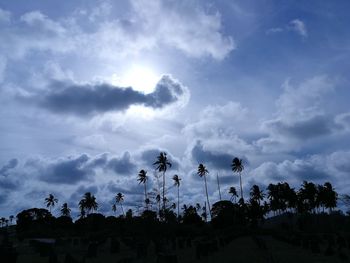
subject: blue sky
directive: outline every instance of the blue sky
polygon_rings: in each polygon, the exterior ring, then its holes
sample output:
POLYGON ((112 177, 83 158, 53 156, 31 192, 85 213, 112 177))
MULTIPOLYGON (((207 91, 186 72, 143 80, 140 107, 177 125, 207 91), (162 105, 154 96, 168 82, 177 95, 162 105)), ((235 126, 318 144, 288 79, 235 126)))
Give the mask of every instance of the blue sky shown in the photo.
POLYGON ((209 170, 209 194, 212 202, 217 201, 216 174, 220 175, 224 196, 230 186, 238 186, 238 179, 230 170, 230 161, 235 155, 244 159, 245 165, 243 180, 246 196, 250 186, 255 183, 265 187, 269 182, 287 181, 297 188, 303 180, 312 180, 318 183, 331 181, 340 193, 348 193, 350 188, 349 173, 350 144, 348 140, 350 129, 350 112, 348 106, 350 36, 348 11, 350 7, 349 1, 95 1, 0 1, 0 210, 4 215, 15 214, 22 209, 34 206, 41 207, 46 196, 51 192, 74 208, 85 191, 91 191, 97 196, 102 212, 109 213, 113 197, 119 191, 125 193, 126 206, 141 206, 143 189, 136 181, 137 171, 145 168, 150 176, 149 189, 157 188, 152 165, 159 151, 166 151, 174 164, 168 175, 167 190, 169 199, 174 200, 176 192, 172 187, 171 176, 176 173, 182 178, 182 203, 204 203, 203 183, 196 173, 196 167, 203 162, 209 170))

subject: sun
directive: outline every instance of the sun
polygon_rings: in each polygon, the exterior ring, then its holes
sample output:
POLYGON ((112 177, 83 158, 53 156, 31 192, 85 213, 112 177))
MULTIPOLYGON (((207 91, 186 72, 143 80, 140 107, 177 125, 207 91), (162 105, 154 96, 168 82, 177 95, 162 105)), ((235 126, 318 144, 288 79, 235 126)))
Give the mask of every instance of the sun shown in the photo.
POLYGON ((132 66, 120 75, 118 74, 112 74, 112 84, 117 86, 126 87, 131 87, 135 90, 142 92, 146 94, 153 92, 160 77, 151 67, 137 65, 132 66))

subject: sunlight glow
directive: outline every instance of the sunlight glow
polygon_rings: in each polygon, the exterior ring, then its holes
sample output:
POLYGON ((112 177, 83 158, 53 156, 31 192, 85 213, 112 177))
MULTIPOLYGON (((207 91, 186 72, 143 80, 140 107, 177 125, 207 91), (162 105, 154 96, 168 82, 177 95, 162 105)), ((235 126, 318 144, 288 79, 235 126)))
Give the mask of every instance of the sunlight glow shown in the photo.
POLYGON ((135 65, 126 70, 122 75, 114 74, 112 75, 112 79, 111 81, 113 85, 124 87, 131 87, 135 90, 142 92, 146 94, 154 91, 156 85, 160 78, 160 76, 154 72, 152 68, 140 65, 135 65))

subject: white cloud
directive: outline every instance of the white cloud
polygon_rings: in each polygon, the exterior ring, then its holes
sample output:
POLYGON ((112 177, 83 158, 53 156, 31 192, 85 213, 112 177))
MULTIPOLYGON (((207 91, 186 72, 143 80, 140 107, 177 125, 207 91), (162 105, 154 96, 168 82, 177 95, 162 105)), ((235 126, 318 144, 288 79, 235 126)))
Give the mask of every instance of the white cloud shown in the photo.
POLYGON ((286 25, 282 27, 278 27, 270 28, 267 30, 266 29, 266 34, 269 35, 281 33, 289 31, 292 31, 296 33, 302 37, 305 38, 309 37, 308 36, 308 32, 307 28, 305 24, 302 20, 298 19, 293 19, 295 20, 292 20, 286 25))
POLYGON ((308 36, 308 32, 305 23, 299 19, 295 19, 289 22, 289 28, 297 33, 301 36, 303 37, 307 37, 308 36))
POLYGON ((317 76, 303 82, 297 86, 291 85, 289 79, 282 85, 283 92, 276 102, 277 109, 275 118, 270 119, 263 122, 261 127, 263 131, 267 132, 269 136, 259 139, 254 143, 258 146, 265 152, 274 152, 296 150, 300 150, 307 140, 331 134, 340 128, 335 123, 334 118, 331 114, 327 114, 326 107, 326 96, 331 95, 336 83, 326 76, 317 76))

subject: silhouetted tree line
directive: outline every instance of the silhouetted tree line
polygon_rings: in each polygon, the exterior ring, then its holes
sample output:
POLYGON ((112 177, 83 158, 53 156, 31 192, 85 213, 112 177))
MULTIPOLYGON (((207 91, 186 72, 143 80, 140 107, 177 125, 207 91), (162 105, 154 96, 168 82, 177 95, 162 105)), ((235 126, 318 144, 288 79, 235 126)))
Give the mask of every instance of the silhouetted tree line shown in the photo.
MULTIPOLYGON (((194 205, 180 204, 181 179, 179 175, 173 175, 172 179, 177 192, 177 202, 170 203, 166 196, 165 185, 166 173, 172 165, 165 152, 161 152, 153 164, 158 173, 156 193, 147 193, 148 174, 143 168, 137 175, 137 181, 144 187, 144 211, 139 215, 135 216, 132 210, 124 211, 123 204, 125 196, 121 193, 116 194, 112 208, 115 216, 106 217, 101 214, 94 213, 100 208, 95 196, 88 191, 77 204, 80 212, 79 218, 74 224, 71 215, 71 210, 65 202, 60 209, 61 216, 55 218, 51 213, 52 208, 58 203, 58 199, 51 194, 45 199, 46 207, 50 210, 35 208, 22 211, 17 216, 17 229, 21 230, 50 228, 54 229, 63 227, 69 230, 74 229, 84 229, 84 224, 93 229, 98 229, 105 223, 112 224, 117 223, 121 224, 138 223, 185 225, 205 225, 209 218, 212 225, 216 227, 223 227, 233 225, 242 225, 257 226, 269 215, 279 215, 287 212, 301 214, 310 213, 314 214, 319 213, 331 212, 337 205, 338 194, 329 182, 319 185, 307 181, 303 182, 299 190, 294 190, 286 181, 275 184, 269 184, 264 192, 258 185, 253 185, 250 190, 248 199, 244 199, 242 183, 242 174, 244 167, 242 159, 233 158, 231 166, 233 173, 239 174, 240 190, 240 199, 234 186, 230 187, 228 192, 231 196, 231 200, 221 200, 211 205, 209 198, 206 178, 209 172, 203 163, 198 165, 197 175, 203 178, 206 200, 203 205, 198 203, 194 205), (117 217, 117 209, 121 209, 121 215, 117 217)), ((10 215, 9 219, 1 218, 1 226, 11 225, 14 217, 10 215)))

